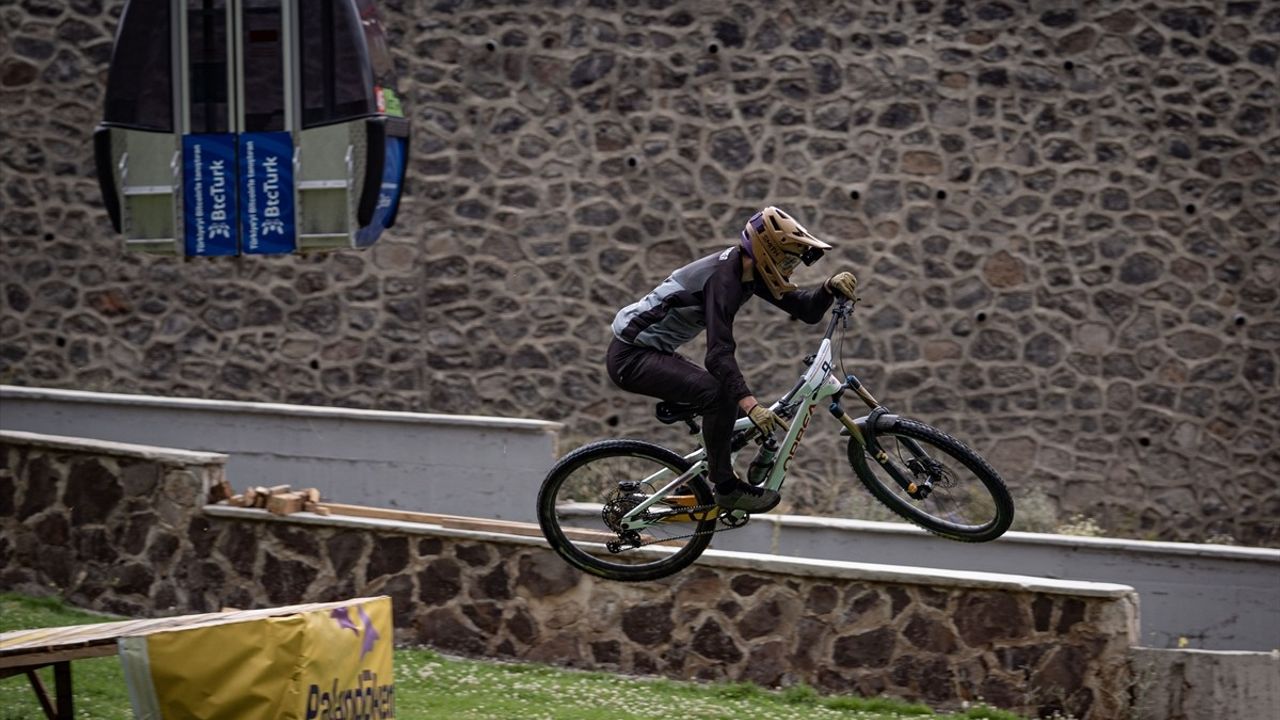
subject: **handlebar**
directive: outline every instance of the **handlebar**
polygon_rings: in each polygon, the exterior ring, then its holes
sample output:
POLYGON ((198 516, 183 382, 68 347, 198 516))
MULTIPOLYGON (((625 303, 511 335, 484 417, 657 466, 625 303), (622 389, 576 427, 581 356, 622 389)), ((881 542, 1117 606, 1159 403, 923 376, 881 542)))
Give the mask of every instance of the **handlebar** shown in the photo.
POLYGON ((842 321, 846 321, 852 314, 855 307, 860 298, 851 299, 841 297, 837 298, 832 309, 832 317, 824 335, 824 339, 830 339, 832 336, 838 323, 842 321))

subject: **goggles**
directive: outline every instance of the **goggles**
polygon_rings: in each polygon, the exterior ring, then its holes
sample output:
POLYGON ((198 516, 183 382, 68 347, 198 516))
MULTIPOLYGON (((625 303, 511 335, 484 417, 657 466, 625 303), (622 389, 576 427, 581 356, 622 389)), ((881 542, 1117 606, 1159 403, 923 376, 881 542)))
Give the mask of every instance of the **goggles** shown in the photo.
POLYGON ((825 252, 822 248, 808 247, 801 253, 784 252, 779 264, 780 268, 785 272, 791 272, 802 263, 808 267, 823 257, 825 252))

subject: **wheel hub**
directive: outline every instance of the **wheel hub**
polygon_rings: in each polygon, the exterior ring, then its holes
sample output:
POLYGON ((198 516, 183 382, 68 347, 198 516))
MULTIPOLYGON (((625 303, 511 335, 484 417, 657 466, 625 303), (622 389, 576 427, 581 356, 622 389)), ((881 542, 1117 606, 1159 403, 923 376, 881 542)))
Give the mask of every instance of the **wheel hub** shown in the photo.
POLYGON ((602 509, 602 520, 610 530, 625 538, 629 534, 635 534, 623 526, 622 520, 625 515, 646 500, 647 496, 641 492, 638 483, 620 483, 618 488, 605 499, 602 509))

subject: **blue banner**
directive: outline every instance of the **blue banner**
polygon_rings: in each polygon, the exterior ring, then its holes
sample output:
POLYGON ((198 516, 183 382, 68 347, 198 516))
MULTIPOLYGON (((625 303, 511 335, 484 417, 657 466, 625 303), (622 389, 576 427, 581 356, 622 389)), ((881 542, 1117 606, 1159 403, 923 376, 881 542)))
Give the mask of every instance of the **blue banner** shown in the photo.
POLYGON ((294 193, 293 153, 294 149, 291 135, 286 132, 263 132, 259 133, 244 133, 239 136, 240 214, 243 252, 255 254, 292 253, 296 246, 296 225, 294 193))
POLYGON ((238 232, 236 190, 236 136, 231 134, 210 134, 206 135, 184 135, 183 140, 183 170, 184 236, 185 254, 189 256, 222 256, 238 254, 238 232))
POLYGON ((389 137, 386 140, 386 153, 380 190, 374 214, 369 224, 359 229, 356 235, 356 246, 361 248, 372 246, 386 226, 387 221, 398 204, 401 193, 401 179, 403 170, 405 150, 405 138, 389 137))

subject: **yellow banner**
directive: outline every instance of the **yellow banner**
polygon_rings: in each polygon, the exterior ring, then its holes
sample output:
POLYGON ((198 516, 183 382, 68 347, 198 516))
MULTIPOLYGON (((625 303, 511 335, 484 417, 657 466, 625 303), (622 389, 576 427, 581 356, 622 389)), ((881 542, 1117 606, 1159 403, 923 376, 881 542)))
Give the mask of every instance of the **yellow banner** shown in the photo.
POLYGON ((392 656, 391 599, 383 597, 307 606, 275 609, 278 615, 167 631, 121 641, 121 654, 137 718, 148 720, 224 719, 251 720, 381 720, 396 717, 392 656))

